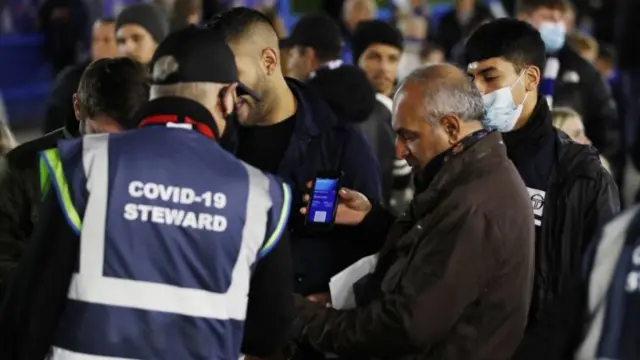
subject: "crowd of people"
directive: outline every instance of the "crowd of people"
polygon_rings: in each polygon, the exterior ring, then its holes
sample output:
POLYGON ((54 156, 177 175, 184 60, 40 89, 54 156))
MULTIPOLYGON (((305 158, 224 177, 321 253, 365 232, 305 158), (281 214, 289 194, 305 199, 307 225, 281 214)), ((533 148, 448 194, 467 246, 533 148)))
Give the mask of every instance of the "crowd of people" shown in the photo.
MULTIPOLYGON (((617 66, 615 50, 578 30, 575 6, 564 0, 518 0, 510 16, 498 16, 493 5, 461 0, 433 29, 421 0, 400 2, 394 23, 374 19, 378 8, 373 0, 344 0, 340 21, 324 13, 304 14, 287 35, 274 12, 237 6, 204 18, 201 1, 175 0, 171 11, 150 2, 128 5, 114 18, 99 18, 93 25, 91 58, 60 70, 48 101, 43 136, 18 146, 6 125, 0 128, 0 358, 9 360, 170 359, 380 359, 481 360, 522 359, 631 360, 640 358, 640 211, 636 206, 622 212, 620 188, 625 168, 640 162, 633 136, 640 111, 640 91, 628 84, 639 67, 631 61, 617 66), (310 188, 317 176, 330 172, 340 175, 334 226, 321 231, 309 225, 310 188)), ((633 3, 624 12, 640 11, 633 3)))

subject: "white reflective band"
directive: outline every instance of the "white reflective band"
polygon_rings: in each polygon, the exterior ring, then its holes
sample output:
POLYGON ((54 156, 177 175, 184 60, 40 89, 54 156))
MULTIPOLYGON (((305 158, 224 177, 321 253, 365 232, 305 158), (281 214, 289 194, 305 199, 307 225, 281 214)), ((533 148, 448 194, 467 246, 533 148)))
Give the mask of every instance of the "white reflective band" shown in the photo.
MULTIPOLYGON (((90 194, 84 216, 81 238, 79 274, 73 276, 68 294, 69 298, 84 302, 171 313, 224 320, 230 319, 245 320, 249 288, 251 266, 256 260, 258 252, 265 240, 267 229, 268 213, 272 203, 269 193, 269 178, 257 170, 245 164, 249 179, 247 192, 246 215, 242 236, 239 254, 233 269, 231 283, 225 294, 152 282, 109 277, 103 276, 104 268, 105 240, 109 193, 109 135, 86 136, 83 141, 83 163, 87 181, 87 189, 90 194)), ((139 259, 144 262, 152 259, 139 259)))
POLYGON ((405 176, 411 174, 412 170, 411 166, 405 161, 407 160, 394 160, 392 174, 394 176, 405 176))
POLYGON ((166 124, 166 127, 173 128, 179 128, 191 130, 193 129, 193 125, 188 123, 172 123, 170 122, 166 124))
POLYGON ((605 359, 596 357, 602 334, 607 308, 607 297, 610 285, 615 272, 617 263, 625 243, 627 230, 631 222, 638 211, 638 207, 625 213, 606 225, 603 230, 601 238, 595 239, 600 242, 597 247, 593 264, 589 278, 588 303, 588 312, 590 321, 587 325, 586 336, 575 354, 575 360, 582 360, 605 359))
POLYGON ((75 352, 61 348, 57 347, 53 347, 50 356, 46 359, 51 360, 138 360, 136 359, 124 358, 103 356, 84 354, 75 352))

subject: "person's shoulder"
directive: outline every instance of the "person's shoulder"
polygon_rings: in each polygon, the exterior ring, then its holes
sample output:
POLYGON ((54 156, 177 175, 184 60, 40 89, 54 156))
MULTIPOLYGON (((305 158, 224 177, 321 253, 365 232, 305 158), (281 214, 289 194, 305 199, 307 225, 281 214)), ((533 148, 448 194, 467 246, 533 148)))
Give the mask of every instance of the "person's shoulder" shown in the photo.
POLYGON ((393 100, 387 96, 379 93, 376 93, 376 98, 378 102, 385 106, 385 107, 389 112, 390 115, 392 111, 393 101, 393 100))
POLYGON ((603 165, 600 159, 600 155, 597 149, 590 145, 579 144, 572 141, 567 135, 562 132, 558 131, 557 134, 558 139, 557 143, 559 147, 558 152, 558 162, 556 167, 560 172, 562 177, 570 177, 576 179, 581 178, 596 179, 609 178, 613 181, 610 174, 603 165))
POLYGON ((280 176, 262 170, 241 160, 231 156, 231 161, 235 162, 236 165, 244 168, 246 172, 247 177, 250 184, 254 184, 259 189, 268 193, 271 189, 276 188, 288 191, 290 196, 290 188, 287 182, 280 176))
POLYGON ((38 163, 38 157, 40 152, 54 147, 57 145, 58 140, 65 138, 64 129, 59 129, 19 145, 10 151, 6 156, 8 166, 13 169, 19 169, 36 168, 38 163))
MULTIPOLYGON (((597 78, 600 79, 600 75, 598 71, 595 66, 581 56, 574 50, 570 46, 565 46, 561 51, 559 57, 561 68, 564 73, 571 71, 577 72, 580 77, 585 77, 589 79, 597 78)), ((561 78, 564 74, 560 74, 561 78)))
POLYGON ((336 128, 349 128, 349 121, 339 120, 329 106, 321 96, 309 86, 295 79, 287 78, 287 84, 298 101, 298 107, 296 116, 298 120, 302 120, 304 125, 308 132, 321 134, 330 132, 336 128))
POLYGON ((89 61, 86 61, 70 65, 64 68, 60 71, 56 77, 56 82, 79 81, 82 75, 90 63, 89 61))
MULTIPOLYGON (((619 252, 626 240, 636 241, 637 236, 628 236, 640 233, 640 205, 636 205, 619 214, 602 226, 595 240, 591 245, 591 249, 595 252, 593 256, 599 256, 600 260, 599 264, 601 266, 609 263, 618 261, 619 257, 619 252)), ((591 258, 587 263, 589 269, 592 271, 594 266, 598 265, 594 262, 595 258, 591 258)))

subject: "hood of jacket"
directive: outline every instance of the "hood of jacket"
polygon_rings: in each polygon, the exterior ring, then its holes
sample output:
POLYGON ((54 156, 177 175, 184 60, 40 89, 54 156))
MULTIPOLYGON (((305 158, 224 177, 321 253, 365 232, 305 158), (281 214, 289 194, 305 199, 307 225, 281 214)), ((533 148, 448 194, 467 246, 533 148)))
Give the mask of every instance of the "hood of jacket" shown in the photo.
POLYGON ((317 92, 327 103, 336 116, 342 120, 355 123, 360 123, 366 121, 374 109, 376 101, 376 93, 374 88, 370 84, 364 72, 357 67, 352 65, 344 65, 333 69, 329 68, 324 68, 317 70, 314 77, 307 81, 307 84, 317 92))

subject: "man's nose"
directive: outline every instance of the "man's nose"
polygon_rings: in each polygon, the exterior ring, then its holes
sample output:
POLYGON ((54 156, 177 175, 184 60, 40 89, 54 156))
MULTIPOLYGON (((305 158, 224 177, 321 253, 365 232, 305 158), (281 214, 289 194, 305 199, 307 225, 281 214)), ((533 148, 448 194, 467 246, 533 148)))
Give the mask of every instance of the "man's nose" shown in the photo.
POLYGON ((396 158, 400 160, 403 160, 408 156, 409 152, 407 147, 403 140, 399 139, 401 138, 396 138, 395 145, 395 150, 396 158))
POLYGON ((486 87, 485 83, 476 78, 475 80, 474 78, 474 83, 479 90, 482 95, 485 95, 486 93, 486 87))
POLYGON ((383 60, 382 63, 382 67, 384 74, 390 77, 393 77, 394 73, 393 75, 394 68, 391 61, 387 61, 383 60))
POLYGON ((127 40, 121 46, 123 50, 126 54, 131 54, 135 49, 135 45, 133 41, 127 40))

